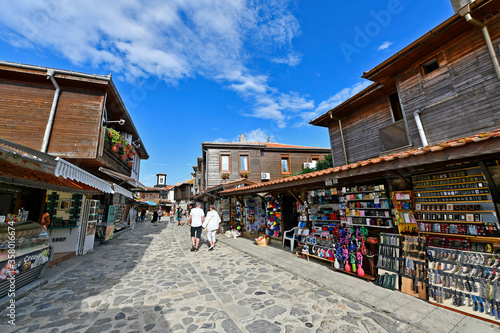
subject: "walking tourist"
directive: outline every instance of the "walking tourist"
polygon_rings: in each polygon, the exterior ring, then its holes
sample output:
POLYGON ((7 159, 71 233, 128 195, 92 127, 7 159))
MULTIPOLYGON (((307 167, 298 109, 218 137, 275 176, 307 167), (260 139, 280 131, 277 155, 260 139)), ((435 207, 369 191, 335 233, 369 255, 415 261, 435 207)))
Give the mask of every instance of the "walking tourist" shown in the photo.
POLYGON ((154 226, 157 226, 158 216, 158 210, 156 209, 155 208, 151 222, 152 223, 154 223, 154 226))
POLYGON ((210 210, 207 214, 203 223, 202 227, 207 229, 207 238, 210 244, 209 251, 214 249, 216 241, 216 233, 219 227, 220 222, 221 220, 219 215, 215 209, 215 205, 210 205, 210 210))
POLYGON ((175 210, 174 206, 172 206, 170 212, 170 223, 173 223, 175 218, 175 210))
POLYGON ((162 211, 161 207, 158 211, 158 222, 161 222, 161 218, 163 214, 162 211))
POLYGON ((204 212, 201 208, 201 204, 197 204, 196 207, 192 209, 190 213, 191 227, 190 229, 191 233, 192 246, 191 251, 198 251, 201 235, 202 229, 202 225, 205 219, 204 212))
POLYGON ((183 225, 182 220, 182 214, 183 210, 182 207, 179 206, 177 210, 177 225, 181 225, 181 226, 183 225))
POLYGON ((146 209, 143 207, 141 211, 141 224, 145 224, 146 213, 146 209))

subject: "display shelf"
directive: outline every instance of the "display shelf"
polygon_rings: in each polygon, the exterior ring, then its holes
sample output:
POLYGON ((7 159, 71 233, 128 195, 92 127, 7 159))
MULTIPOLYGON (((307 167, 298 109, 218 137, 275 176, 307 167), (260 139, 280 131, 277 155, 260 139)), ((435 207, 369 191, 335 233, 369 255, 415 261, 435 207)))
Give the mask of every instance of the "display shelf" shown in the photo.
POLYGON ((76 228, 80 226, 62 226, 60 227, 50 227, 47 229, 61 229, 72 228, 76 228))
POLYGON ((387 198, 373 198, 369 199, 348 199, 344 201, 339 202, 341 203, 352 202, 371 201, 374 201, 374 199, 379 199, 380 201, 385 200, 390 200, 387 198))
POLYGON ((307 220, 307 222, 339 222, 342 220, 331 220, 315 219, 317 220, 313 219, 309 219, 311 220, 307 220))
POLYGON ((361 276, 356 273, 350 272, 343 270, 339 269, 335 269, 334 265, 334 261, 324 258, 310 254, 297 251, 297 254, 300 255, 306 256, 308 261, 309 261, 309 257, 310 257, 318 259, 325 261, 330 262, 332 266, 332 269, 337 272, 341 272, 347 274, 371 281, 375 280, 375 277, 365 273, 365 275, 361 276))
POLYGON ((385 190, 374 190, 370 191, 363 191, 349 192, 351 191, 342 192, 341 195, 356 194, 372 193, 376 192, 381 193, 385 192, 385 190))
POLYGON ((377 228, 381 228, 386 229, 393 228, 393 226, 381 226, 371 225, 355 224, 344 223, 345 225, 354 226, 364 227, 377 228))
MULTIPOLYGON (((429 220, 417 219, 417 222, 423 222, 440 223, 459 224, 485 224, 485 222, 484 222, 478 221, 480 222, 474 221, 460 221, 442 220, 429 220)), ((486 224, 488 223, 487 221, 486 224)))
POLYGON ((496 211, 491 210, 467 211, 466 209, 465 211, 455 210, 418 210, 418 212, 427 213, 468 213, 492 213, 496 211))
POLYGON ((423 231, 419 231, 419 234, 433 235, 437 236, 448 237, 452 237, 470 239, 481 241, 481 240, 488 241, 495 240, 499 241, 500 239, 499 237, 490 237, 480 236, 462 235, 445 233, 429 232, 423 231))
POLYGON ((418 203, 423 204, 441 204, 458 203, 489 203, 492 201, 488 200, 472 201, 466 201, 458 200, 460 201, 455 200, 453 201, 418 201, 418 203))

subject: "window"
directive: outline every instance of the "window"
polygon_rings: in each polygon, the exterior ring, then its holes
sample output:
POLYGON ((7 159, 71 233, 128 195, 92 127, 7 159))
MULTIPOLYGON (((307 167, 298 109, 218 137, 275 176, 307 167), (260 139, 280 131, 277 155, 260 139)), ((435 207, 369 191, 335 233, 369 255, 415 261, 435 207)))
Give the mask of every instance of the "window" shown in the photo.
POLYGON ((290 168, 290 158, 288 157, 281 157, 281 173, 284 174, 289 174, 291 173, 290 168))
POLYGON ((316 167, 318 162, 319 162, 320 159, 319 156, 313 156, 312 155, 311 160, 313 167, 316 167))
POLYGON ((240 155, 240 172, 246 172, 250 171, 249 164, 249 156, 247 155, 240 155))
POLYGON ((222 154, 220 158, 220 171, 223 172, 230 172, 231 168, 231 165, 230 154, 222 154))
POLYGON ((399 98, 397 93, 389 95, 390 104, 393 117, 394 121, 395 122, 403 119, 403 117, 400 103, 399 98))
POLYGON ((426 75, 438 69, 439 68, 439 64, 437 60, 438 59, 432 59, 432 60, 422 65, 422 70, 424 75, 426 75))

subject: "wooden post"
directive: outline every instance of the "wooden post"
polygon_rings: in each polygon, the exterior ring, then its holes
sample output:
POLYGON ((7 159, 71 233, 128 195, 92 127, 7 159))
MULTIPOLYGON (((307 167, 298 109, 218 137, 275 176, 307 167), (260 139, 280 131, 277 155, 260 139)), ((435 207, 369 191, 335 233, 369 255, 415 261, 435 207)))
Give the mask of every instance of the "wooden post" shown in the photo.
POLYGON ((293 196, 296 201, 297 201, 302 205, 304 204, 302 200, 297 196, 294 194, 292 190, 288 190, 289 193, 293 196))

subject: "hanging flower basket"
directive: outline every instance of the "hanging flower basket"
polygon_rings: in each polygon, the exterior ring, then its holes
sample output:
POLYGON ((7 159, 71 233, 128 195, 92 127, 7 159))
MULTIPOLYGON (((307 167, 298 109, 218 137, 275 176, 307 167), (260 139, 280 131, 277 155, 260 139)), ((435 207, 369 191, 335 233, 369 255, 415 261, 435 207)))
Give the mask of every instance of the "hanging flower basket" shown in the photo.
POLYGON ((129 161, 128 164, 131 168, 133 165, 133 161, 129 161))
POLYGON ((119 147, 117 145, 113 145, 112 147, 112 151, 118 153, 119 151, 119 147))
POLYGON ((122 153, 121 157, 124 161, 127 160, 127 155, 123 154, 122 153))

